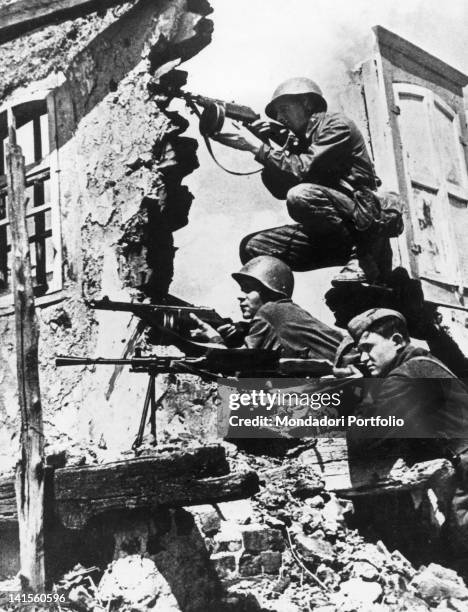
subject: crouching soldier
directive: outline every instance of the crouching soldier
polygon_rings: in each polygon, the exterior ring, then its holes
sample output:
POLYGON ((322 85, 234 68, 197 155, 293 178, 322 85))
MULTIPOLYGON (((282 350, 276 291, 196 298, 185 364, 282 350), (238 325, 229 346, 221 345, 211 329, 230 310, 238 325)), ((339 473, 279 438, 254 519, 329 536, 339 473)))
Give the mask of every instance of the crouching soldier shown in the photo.
MULTIPOLYGON (((285 261, 294 270, 301 271, 346 264, 332 284, 363 282, 385 282, 391 270, 392 258, 389 237, 398 235, 403 229, 398 197, 383 205, 375 193, 378 181, 362 135, 354 122, 340 113, 327 111, 327 103, 318 85, 307 77, 290 78, 278 86, 265 110, 270 118, 284 125, 293 135, 281 149, 270 144, 260 143, 244 128, 233 134, 219 133, 215 139, 227 146, 252 153, 262 166, 262 181, 275 198, 286 200, 289 215, 297 223, 260 231, 244 238, 239 248, 242 264, 259 255, 273 255, 285 261)), ((267 140, 273 128, 271 124, 259 120, 249 127, 267 140)))
POLYGON ((348 330, 354 341, 362 362, 373 380, 367 387, 367 392, 358 409, 363 417, 401 418, 405 425, 379 432, 380 439, 365 440, 366 454, 375 450, 391 449, 397 445, 402 449, 402 455, 406 460, 419 461, 440 458, 450 458, 456 470, 456 480, 450 502, 446 500, 447 533, 454 556, 468 555, 468 391, 462 382, 440 361, 434 357, 425 349, 413 346, 410 342, 405 318, 399 312, 388 309, 371 309, 353 318, 348 325, 348 330))
MULTIPOLYGON (((243 318, 248 323, 247 334, 244 341, 244 347, 279 351, 282 357, 327 359, 332 361, 342 337, 341 333, 318 320, 291 300, 294 286, 294 278, 289 266, 277 258, 269 256, 260 256, 251 260, 242 267, 240 271, 232 275, 239 285, 243 295, 239 298, 243 318)), ((217 330, 193 316, 199 326, 193 333, 194 338, 222 343, 222 335, 230 332, 227 326, 221 327, 217 330)))

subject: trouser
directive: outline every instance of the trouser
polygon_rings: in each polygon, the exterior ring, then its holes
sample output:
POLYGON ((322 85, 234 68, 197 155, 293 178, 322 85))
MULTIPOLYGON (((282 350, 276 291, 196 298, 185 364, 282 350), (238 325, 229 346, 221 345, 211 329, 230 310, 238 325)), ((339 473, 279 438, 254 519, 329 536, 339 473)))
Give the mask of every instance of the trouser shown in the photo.
POLYGON ((243 264, 256 256, 265 255, 275 256, 284 261, 295 271, 302 271, 344 264, 349 259, 353 248, 359 240, 352 221, 354 202, 350 197, 334 189, 309 183, 305 183, 293 187, 287 191, 286 202, 289 214, 296 224, 282 226, 264 230, 250 234, 243 239, 240 246, 240 257, 243 264))

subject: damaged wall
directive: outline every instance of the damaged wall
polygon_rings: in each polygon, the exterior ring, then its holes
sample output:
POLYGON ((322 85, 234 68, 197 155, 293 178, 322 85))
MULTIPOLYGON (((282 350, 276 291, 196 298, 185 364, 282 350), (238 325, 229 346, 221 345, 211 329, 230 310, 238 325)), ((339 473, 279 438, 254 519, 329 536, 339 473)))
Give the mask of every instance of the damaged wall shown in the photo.
MULTIPOLYGON (((60 235, 53 238, 62 262, 62 289, 39 300, 41 387, 47 442, 74 447, 78 454, 85 446, 115 452, 130 448, 143 400, 147 378, 109 367, 90 370, 79 368, 56 370, 54 360, 57 354, 98 354, 118 357, 131 350, 138 336, 137 322, 124 313, 94 312, 85 306, 85 300, 107 294, 125 300, 138 291, 154 296, 165 293, 172 277, 173 253, 172 232, 185 224, 192 197, 180 181, 197 166, 196 142, 181 136, 188 124, 178 114, 164 111, 164 99, 152 100, 148 86, 156 73, 190 57, 210 42, 212 24, 205 16, 212 11, 204 0, 183 0, 160 2, 140 1, 105 13, 47 28, 4 46, 6 54, 16 60, 4 69, 3 100, 10 101, 42 86, 48 95, 51 183, 56 185, 60 235)), ((1 310, 0 329, 3 338, 0 371, 2 390, 0 398, 0 464, 4 470, 14 464, 15 435, 18 430, 15 367, 14 321, 11 306, 1 310)))

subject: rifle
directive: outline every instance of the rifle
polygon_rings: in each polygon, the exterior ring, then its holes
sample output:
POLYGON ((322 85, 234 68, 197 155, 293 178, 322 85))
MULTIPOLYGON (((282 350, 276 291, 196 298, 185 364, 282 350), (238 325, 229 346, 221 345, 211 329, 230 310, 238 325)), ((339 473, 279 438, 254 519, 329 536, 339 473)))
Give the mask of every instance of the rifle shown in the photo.
POLYGON ((228 347, 240 346, 246 334, 248 324, 243 322, 233 323, 232 319, 221 317, 214 309, 201 306, 194 306, 177 298, 169 296, 169 300, 176 302, 178 304, 144 304, 132 302, 112 301, 106 296, 100 300, 90 300, 86 303, 93 309, 115 311, 130 312, 137 316, 150 325, 157 327, 170 335, 172 339, 189 336, 189 331, 197 326, 196 322, 189 316, 194 313, 198 318, 216 329, 225 324, 235 324, 235 331, 222 337, 228 347))
POLYGON ((255 377, 270 376, 322 376, 331 373, 332 365, 328 360, 280 358, 276 352, 260 349, 249 349, 245 348, 235 349, 210 348, 203 357, 160 356, 156 355, 142 356, 138 351, 134 357, 128 359, 110 358, 92 358, 76 356, 56 356, 56 367, 71 366, 108 365, 130 365, 132 372, 159 373, 193 373, 210 380, 216 380, 221 376, 255 377))
POLYGON ((183 357, 151 355, 143 357, 138 350, 133 358, 127 359, 92 358, 75 356, 57 356, 55 366, 121 365, 130 365, 132 372, 141 372, 149 374, 149 379, 138 432, 131 449, 136 451, 142 443, 149 410, 150 414, 149 422, 153 439, 156 443, 156 411, 169 390, 173 377, 168 379, 166 390, 156 399, 155 394, 156 387, 155 382, 156 375, 160 373, 178 374, 182 373, 195 374, 208 381, 216 381, 220 375, 253 376, 293 376, 295 372, 305 376, 307 363, 309 373, 317 376, 331 372, 332 364, 326 360, 288 359, 281 359, 276 352, 254 349, 212 349, 202 357, 183 357))

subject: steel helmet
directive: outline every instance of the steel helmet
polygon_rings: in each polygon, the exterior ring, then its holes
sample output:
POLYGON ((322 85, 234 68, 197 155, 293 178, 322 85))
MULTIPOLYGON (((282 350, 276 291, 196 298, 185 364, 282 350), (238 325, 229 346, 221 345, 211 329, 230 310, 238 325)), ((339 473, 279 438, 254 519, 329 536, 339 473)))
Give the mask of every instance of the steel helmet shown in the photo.
POLYGON ((292 296, 294 285, 294 277, 291 270, 287 264, 275 257, 269 256, 259 256, 250 260, 243 266, 239 272, 232 274, 232 277, 240 284, 247 279, 257 281, 268 290, 288 298, 292 296))
POLYGON ((275 89, 270 102, 265 109, 266 115, 275 120, 277 115, 275 107, 278 100, 284 96, 307 95, 314 97, 318 104, 318 111, 327 111, 327 104, 324 98, 321 90, 317 83, 310 79, 305 77, 294 77, 283 82, 275 89))

